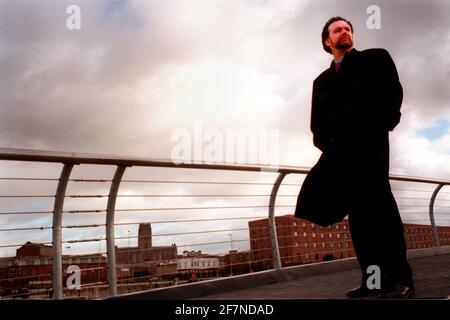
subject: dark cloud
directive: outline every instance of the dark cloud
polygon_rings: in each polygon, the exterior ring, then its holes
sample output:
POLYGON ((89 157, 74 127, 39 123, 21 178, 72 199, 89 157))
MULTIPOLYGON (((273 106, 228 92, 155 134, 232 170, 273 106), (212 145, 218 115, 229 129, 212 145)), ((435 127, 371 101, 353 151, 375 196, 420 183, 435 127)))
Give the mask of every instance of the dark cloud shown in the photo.
POLYGON ((212 2, 201 6, 195 2, 125 1, 78 1, 82 15, 82 28, 78 31, 70 31, 65 27, 66 9, 73 1, 5 1, 1 2, 0 37, 0 70, 1 76, 0 144, 4 147, 35 148, 84 152, 116 153, 166 158, 170 156, 170 136, 174 129, 184 127, 189 129, 196 120, 219 129, 251 126, 281 129, 281 161, 310 161, 316 154, 311 144, 305 146, 301 157, 290 153, 291 146, 310 139, 309 127, 310 97, 312 80, 330 63, 331 57, 323 51, 320 41, 321 27, 330 16, 339 15, 349 18, 355 25, 356 48, 385 47, 390 51, 397 65, 405 90, 404 125, 413 130, 408 120, 410 113, 421 119, 425 126, 439 118, 449 118, 450 37, 448 27, 449 1, 398 1, 376 1, 381 10, 382 30, 369 30, 366 25, 368 7, 373 1, 304 1, 287 5, 274 2, 212 2), (214 89, 222 101, 224 92, 230 97, 247 94, 245 90, 254 95, 268 94, 268 98, 285 99, 272 112, 231 99, 227 102, 214 100, 214 89), (257 75, 253 79, 276 78, 275 84, 250 92, 253 78, 237 83, 240 72, 243 78, 252 72, 257 75), (204 71, 205 61, 222 63, 233 68, 232 72, 217 69, 214 75, 204 71), (248 85, 249 89, 239 91, 241 85, 248 85), (242 107, 231 105, 237 101, 242 107))

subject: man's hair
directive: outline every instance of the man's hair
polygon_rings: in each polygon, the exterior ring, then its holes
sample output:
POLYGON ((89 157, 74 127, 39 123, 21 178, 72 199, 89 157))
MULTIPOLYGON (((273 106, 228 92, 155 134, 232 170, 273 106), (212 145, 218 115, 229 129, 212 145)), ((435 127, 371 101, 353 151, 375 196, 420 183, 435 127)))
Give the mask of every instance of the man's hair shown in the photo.
POLYGON ((325 44, 325 40, 329 38, 329 31, 328 29, 331 24, 337 21, 344 21, 350 26, 352 34, 353 34, 353 27, 350 21, 344 18, 338 16, 334 16, 336 17, 333 17, 328 20, 323 28, 322 33, 322 44, 325 51, 329 53, 332 53, 330 47, 325 44))

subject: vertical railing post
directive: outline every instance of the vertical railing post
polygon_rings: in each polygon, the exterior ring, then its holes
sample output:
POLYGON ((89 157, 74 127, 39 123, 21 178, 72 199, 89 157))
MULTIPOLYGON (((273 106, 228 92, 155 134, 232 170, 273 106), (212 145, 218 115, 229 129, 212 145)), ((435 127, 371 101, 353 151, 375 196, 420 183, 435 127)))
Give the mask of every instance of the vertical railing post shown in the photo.
POLYGON ((62 223, 62 216, 65 194, 70 175, 74 164, 64 164, 59 180, 55 197, 53 216, 52 245, 53 269, 53 279, 52 283, 53 289, 53 300, 59 300, 63 299, 62 269, 62 231, 61 227, 62 223))
POLYGON ((432 235, 434 247, 438 247, 440 246, 437 228, 434 217, 434 205, 437 195, 444 185, 445 184, 439 184, 434 191, 431 197, 429 207, 429 213, 432 231, 432 235))
POLYGON ((287 173, 280 173, 277 178, 273 186, 271 193, 269 207, 269 227, 271 238, 272 246, 272 250, 275 268, 277 270, 281 270, 281 261, 278 242, 277 235, 275 216, 274 211, 276 198, 279 187, 287 173))
POLYGON ((114 229, 114 223, 115 207, 117 195, 120 183, 122 179, 124 173, 126 169, 126 166, 118 166, 115 173, 110 189, 107 207, 106 226, 107 255, 108 271, 108 296, 112 297, 117 295, 117 280, 116 267, 114 229))

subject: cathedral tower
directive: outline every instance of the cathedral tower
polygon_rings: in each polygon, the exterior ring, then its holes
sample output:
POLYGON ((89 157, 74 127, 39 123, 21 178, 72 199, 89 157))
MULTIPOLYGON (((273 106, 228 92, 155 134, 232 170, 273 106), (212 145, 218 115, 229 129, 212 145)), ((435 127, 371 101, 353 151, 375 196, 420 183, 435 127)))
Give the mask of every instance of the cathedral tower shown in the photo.
POLYGON ((138 245, 139 249, 147 249, 152 247, 152 232, 150 223, 140 223, 139 226, 138 237, 139 235, 138 241, 138 245))

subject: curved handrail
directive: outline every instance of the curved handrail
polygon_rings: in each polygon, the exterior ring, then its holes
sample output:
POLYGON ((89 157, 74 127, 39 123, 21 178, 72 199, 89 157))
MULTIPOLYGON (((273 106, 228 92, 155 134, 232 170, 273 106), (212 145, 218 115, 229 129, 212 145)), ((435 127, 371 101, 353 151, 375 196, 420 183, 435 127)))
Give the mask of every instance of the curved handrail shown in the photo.
MULTIPOLYGON (((62 299, 61 251, 59 243, 61 238, 60 231, 60 223, 61 217, 57 214, 62 210, 65 188, 70 173, 68 169, 75 165, 84 164, 113 165, 118 167, 115 177, 112 181, 108 204, 108 212, 106 224, 108 228, 108 261, 109 275, 109 294, 113 296, 117 294, 115 268, 114 245, 114 231, 113 226, 115 201, 119 184, 126 167, 138 166, 195 169, 261 172, 271 172, 279 174, 272 188, 269 207, 269 220, 271 228, 272 245, 274 262, 277 269, 281 267, 274 215, 274 209, 277 191, 284 177, 288 174, 307 174, 311 168, 288 166, 280 166, 276 167, 253 165, 218 163, 204 163, 200 162, 186 163, 176 163, 175 161, 111 155, 76 153, 35 150, 0 148, 0 160, 57 163, 64 163, 58 188, 58 195, 55 200, 54 218, 57 224, 53 229, 54 254, 54 263, 59 265, 54 270, 54 288, 55 294, 53 299, 62 299)), ((433 230, 433 236, 435 244, 439 245, 433 212, 435 198, 442 187, 450 184, 450 180, 396 175, 389 175, 390 180, 409 182, 433 184, 438 185, 433 194, 430 203, 430 219, 433 230)))
MULTIPOLYGON (((166 167, 196 169, 225 170, 240 171, 251 171, 274 172, 289 174, 305 174, 309 172, 310 167, 281 166, 276 167, 255 165, 233 164, 222 163, 222 164, 200 162, 186 163, 180 163, 178 164, 171 160, 152 159, 139 157, 129 157, 113 155, 78 153, 22 149, 0 148, 0 160, 43 162, 51 162, 71 164, 91 164, 125 166, 137 166, 166 167)), ((389 176, 390 180, 424 183, 450 185, 450 180, 432 178, 416 177, 391 174, 389 176)))

